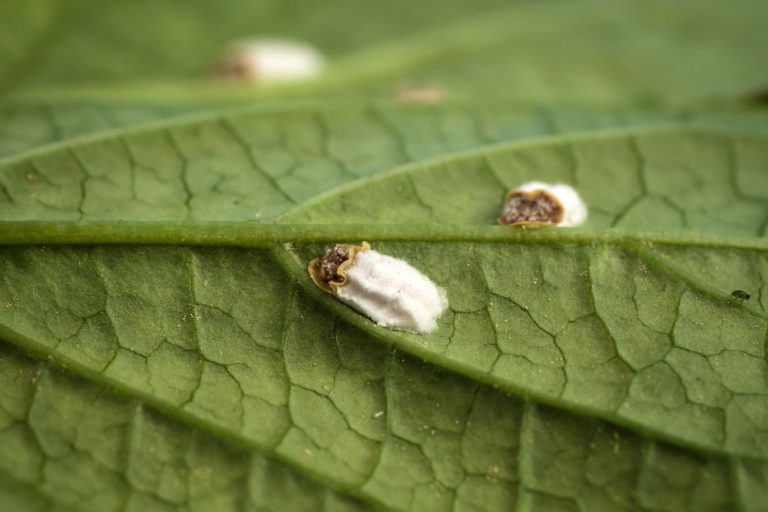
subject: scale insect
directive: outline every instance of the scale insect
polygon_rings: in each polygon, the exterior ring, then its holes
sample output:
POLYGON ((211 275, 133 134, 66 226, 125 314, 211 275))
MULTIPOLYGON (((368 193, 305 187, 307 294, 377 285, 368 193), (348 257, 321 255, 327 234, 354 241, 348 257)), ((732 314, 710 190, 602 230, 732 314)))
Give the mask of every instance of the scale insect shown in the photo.
POLYGON ((740 301, 744 301, 749 300, 751 296, 748 292, 738 289, 731 292, 731 296, 740 301))
POLYGON ((269 84, 302 81, 314 78, 322 72, 325 66, 325 60, 318 50, 307 44, 297 41, 274 39, 256 39, 236 42, 229 47, 223 60, 216 72, 221 78, 256 84, 269 84))
POLYGON ((498 223, 504 225, 516 225, 534 227, 550 226, 571 227, 581 225, 586 221, 588 212, 586 205, 575 190, 567 184, 549 184, 535 181, 524 184, 507 194, 498 223))
POLYGON ((405 261, 373 251, 367 241, 359 245, 338 244, 327 250, 322 258, 316 258, 309 263, 308 270, 310 276, 317 286, 385 328, 422 334, 434 331, 437 327, 437 321, 448 306, 446 292, 405 261))

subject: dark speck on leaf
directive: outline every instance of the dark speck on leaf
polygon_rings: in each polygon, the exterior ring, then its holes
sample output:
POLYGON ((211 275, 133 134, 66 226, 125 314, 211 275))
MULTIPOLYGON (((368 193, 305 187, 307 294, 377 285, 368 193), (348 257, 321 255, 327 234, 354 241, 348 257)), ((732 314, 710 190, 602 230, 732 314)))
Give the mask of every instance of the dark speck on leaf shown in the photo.
POLYGON ((750 92, 746 95, 746 100, 747 104, 754 105, 763 106, 768 105, 768 88, 764 87, 750 92))
POLYGON ((750 294, 742 290, 735 290, 731 292, 731 295, 738 300, 748 300, 751 296, 750 294))

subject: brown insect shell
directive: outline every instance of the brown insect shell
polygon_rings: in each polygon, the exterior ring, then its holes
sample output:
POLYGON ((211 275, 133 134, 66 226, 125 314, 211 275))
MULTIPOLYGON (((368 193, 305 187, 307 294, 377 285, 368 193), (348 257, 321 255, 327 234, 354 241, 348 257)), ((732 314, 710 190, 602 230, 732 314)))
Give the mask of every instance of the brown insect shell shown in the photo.
POLYGON ((538 195, 543 195, 556 204, 559 208, 559 215, 554 221, 550 222, 519 221, 514 223, 504 224, 502 215, 497 219, 497 223, 501 225, 506 225, 524 228, 539 228, 548 227, 559 224, 563 220, 564 214, 564 208, 562 203, 555 195, 543 190, 536 190, 528 192, 517 190, 512 190, 506 195, 504 202, 505 206, 513 196, 518 195, 531 199, 535 199, 538 195))
POLYGON ((344 247, 349 247, 349 259, 340 264, 336 272, 342 278, 341 282, 327 282, 320 278, 319 272, 319 268, 322 258, 316 258, 311 261, 308 266, 308 272, 311 278, 316 285, 328 293, 335 294, 337 289, 346 283, 346 270, 354 263, 354 259, 357 253, 362 252, 370 251, 370 246, 367 242, 363 241, 360 246, 350 245, 343 244, 344 247))

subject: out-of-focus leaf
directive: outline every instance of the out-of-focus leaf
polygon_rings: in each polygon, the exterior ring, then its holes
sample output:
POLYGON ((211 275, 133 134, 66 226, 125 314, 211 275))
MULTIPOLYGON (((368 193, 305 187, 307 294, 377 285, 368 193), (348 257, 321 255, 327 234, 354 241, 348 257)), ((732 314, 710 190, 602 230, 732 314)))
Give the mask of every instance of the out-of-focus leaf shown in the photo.
POLYGON ((431 4, 407 7, 399 1, 376 9, 376 14, 345 0, 324 4, 320 19, 317 6, 230 2, 234 6, 201 0, 179 6, 146 1, 85 3, 89 15, 76 18, 59 30, 32 65, 11 81, 17 96, 38 99, 64 98, 169 102, 235 101, 283 94, 341 96, 360 94, 394 95, 402 86, 433 86, 449 95, 507 99, 512 101, 623 105, 715 103, 733 101, 768 83, 768 71, 762 58, 768 49, 763 27, 768 8, 763 1, 742 0, 725 5, 719 0, 654 1, 608 0, 522 2, 500 8, 499 2, 431 4), (273 34, 305 40, 329 54, 331 66, 319 80, 305 85, 278 88, 228 87, 212 79, 211 70, 223 53, 227 42, 251 34, 273 34))

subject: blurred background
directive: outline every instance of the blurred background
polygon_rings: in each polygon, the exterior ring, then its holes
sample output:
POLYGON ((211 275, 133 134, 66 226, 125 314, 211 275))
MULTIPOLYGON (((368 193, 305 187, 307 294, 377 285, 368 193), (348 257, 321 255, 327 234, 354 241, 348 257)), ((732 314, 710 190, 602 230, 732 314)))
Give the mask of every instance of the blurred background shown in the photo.
POLYGON ((277 38, 301 41, 318 49, 330 62, 326 72, 313 86, 267 93, 271 96, 387 96, 400 87, 416 84, 438 87, 450 96, 551 104, 688 105, 727 103, 760 93, 768 83, 768 40, 764 29, 768 16, 767 2, 756 0, 684 0, 672 2, 658 0, 432 1, 361 2, 353 0, 334 0, 320 3, 300 0, 278 1, 210 0, 172 1, 7 0, 0 5, 0 94, 7 99, 28 100, 48 99, 165 102, 192 105, 260 99, 266 92, 253 87, 223 87, 212 76, 232 41, 254 38, 277 38))

